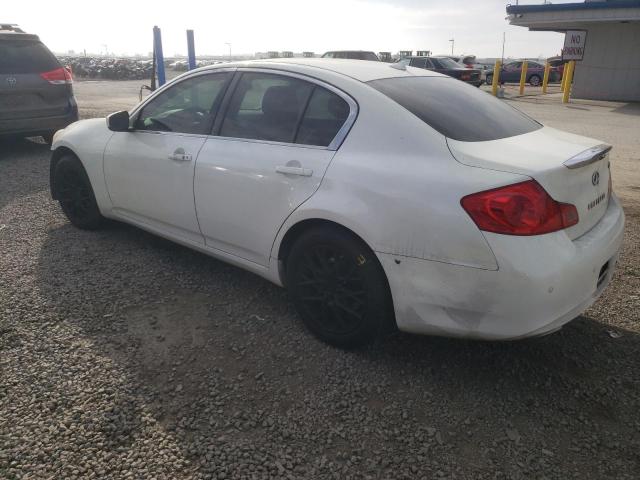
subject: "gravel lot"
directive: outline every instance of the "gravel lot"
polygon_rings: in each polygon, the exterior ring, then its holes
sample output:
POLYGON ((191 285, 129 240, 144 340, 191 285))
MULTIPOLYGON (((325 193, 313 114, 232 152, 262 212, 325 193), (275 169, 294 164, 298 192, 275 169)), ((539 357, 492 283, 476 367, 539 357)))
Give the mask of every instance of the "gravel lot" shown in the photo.
MULTIPOLYGON (((607 126, 615 125, 622 153, 613 159, 615 181, 621 183, 628 222, 624 249, 614 282, 591 310, 559 332, 544 338, 508 343, 471 342, 397 334, 369 349, 348 353, 323 345, 304 331, 283 291, 251 274, 127 226, 116 223, 99 232, 84 232, 71 227, 48 195, 48 148, 29 140, 0 145, 0 479, 122 478, 193 479, 363 479, 418 478, 499 479, 638 478, 640 467, 640 198, 631 163, 638 158, 635 111, 602 113, 595 108, 568 112, 585 133, 607 140, 607 126)), ((90 89, 110 86, 78 83, 76 88, 84 116, 103 115, 136 95, 140 83, 120 82, 111 86, 119 93, 108 102, 90 103, 90 89)), ((535 109, 563 123, 563 109, 521 102, 523 109, 535 109)))

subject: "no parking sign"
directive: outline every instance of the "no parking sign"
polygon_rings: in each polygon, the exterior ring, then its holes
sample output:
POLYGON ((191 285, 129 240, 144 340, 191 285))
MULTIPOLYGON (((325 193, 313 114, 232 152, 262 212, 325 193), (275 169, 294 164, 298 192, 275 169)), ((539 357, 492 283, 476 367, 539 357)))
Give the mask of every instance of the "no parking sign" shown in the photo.
POLYGON ((587 31, 583 30, 570 30, 565 33, 565 37, 564 46, 562 50, 562 60, 582 60, 584 55, 584 51, 587 35, 587 31))

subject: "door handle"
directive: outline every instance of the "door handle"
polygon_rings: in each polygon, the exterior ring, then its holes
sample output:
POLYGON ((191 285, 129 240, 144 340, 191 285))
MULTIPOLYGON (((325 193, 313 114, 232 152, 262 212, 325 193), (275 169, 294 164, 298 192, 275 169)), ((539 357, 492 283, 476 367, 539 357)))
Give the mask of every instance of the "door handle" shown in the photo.
POLYGON ((179 148, 174 151, 174 153, 168 156, 168 159, 173 161, 180 162, 188 162, 192 160, 192 155, 190 154, 186 154, 183 148, 179 148))
POLYGON ((190 154, 173 154, 168 156, 168 159, 178 162, 188 162, 192 160, 192 155, 190 154))
POLYGON ((278 173, 291 175, 306 176, 312 176, 313 170, 300 167, 288 166, 276 166, 276 172, 278 173))

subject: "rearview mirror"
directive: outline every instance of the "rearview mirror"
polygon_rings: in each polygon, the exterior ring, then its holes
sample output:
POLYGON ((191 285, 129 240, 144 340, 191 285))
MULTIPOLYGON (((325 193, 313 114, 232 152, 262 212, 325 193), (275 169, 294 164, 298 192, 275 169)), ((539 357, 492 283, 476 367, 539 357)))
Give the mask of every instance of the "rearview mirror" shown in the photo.
POLYGON ((109 130, 117 132, 124 132, 129 130, 130 119, 128 111, 120 111, 108 115, 106 119, 109 130))

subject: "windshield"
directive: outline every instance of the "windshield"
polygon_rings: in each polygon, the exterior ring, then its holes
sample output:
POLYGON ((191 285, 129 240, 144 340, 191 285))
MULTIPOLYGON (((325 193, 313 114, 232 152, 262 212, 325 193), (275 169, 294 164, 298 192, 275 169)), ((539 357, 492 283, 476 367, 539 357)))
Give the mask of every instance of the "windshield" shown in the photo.
POLYGON ((400 77, 368 81, 370 86, 384 94, 408 110, 436 130, 447 137, 462 141, 489 141, 529 133, 543 126, 502 100, 497 99, 488 93, 453 78, 420 76, 421 77, 400 77))
POLYGON ((435 58, 435 59, 441 66, 441 68, 454 69, 464 68, 460 64, 449 58, 435 58))

